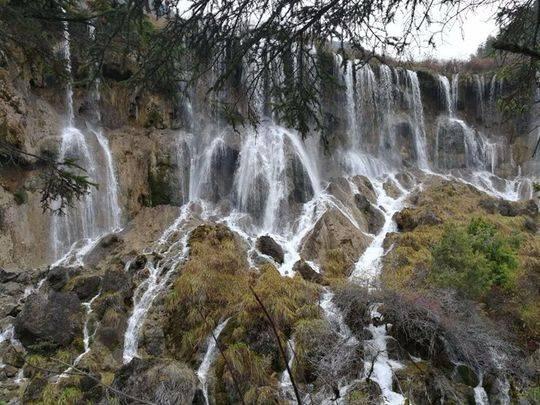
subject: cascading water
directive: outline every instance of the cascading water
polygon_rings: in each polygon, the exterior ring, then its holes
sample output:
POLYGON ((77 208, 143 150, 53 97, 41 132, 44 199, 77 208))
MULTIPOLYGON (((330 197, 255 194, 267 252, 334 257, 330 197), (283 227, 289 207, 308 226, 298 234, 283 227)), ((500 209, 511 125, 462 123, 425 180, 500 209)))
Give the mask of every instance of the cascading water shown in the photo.
POLYGON ((457 73, 452 76, 451 94, 452 106, 452 110, 454 113, 457 112, 458 108, 459 92, 459 73, 457 73))
POLYGON ((394 214, 402 209, 405 200, 409 192, 408 193, 392 175, 389 179, 400 188, 400 197, 393 198, 386 193, 383 181, 374 179, 372 181, 373 186, 377 196, 377 204, 378 208, 384 217, 384 225, 355 265, 355 267, 351 275, 353 281, 365 284, 369 287, 378 280, 378 273, 381 267, 381 259, 384 253, 383 243, 387 234, 396 230, 396 226, 393 218, 394 214))
POLYGON ((446 110, 450 116, 454 116, 455 108, 454 102, 451 95, 450 83, 447 77, 443 75, 438 75, 438 79, 440 84, 440 88, 442 88, 442 94, 446 110))
POLYGON ((414 129, 414 138, 417 156, 418 165, 420 169, 429 170, 428 156, 427 153, 426 137, 423 108, 419 83, 417 73, 409 70, 407 71, 408 79, 408 83, 410 90, 410 102, 412 125, 414 129))
POLYGON ((211 367, 215 359, 218 350, 217 345, 217 340, 223 330, 227 324, 229 319, 228 318, 223 321, 219 323, 217 327, 211 332, 211 336, 209 336, 207 343, 207 349, 202 362, 197 371, 197 375, 201 384, 206 405, 210 404, 209 403, 208 386, 208 375, 211 367))
POLYGON ((370 316, 372 320, 367 329, 371 334, 372 339, 364 341, 364 349, 366 353, 366 357, 364 361, 364 375, 377 383, 380 387, 385 404, 394 405, 401 405, 405 403, 405 397, 402 395, 392 390, 393 375, 393 371, 403 367, 400 363, 389 359, 387 348, 387 331, 388 325, 383 322, 383 317, 378 311, 378 304, 373 304, 370 309, 370 316))
POLYGON ((177 220, 163 234, 156 244, 154 251, 158 253, 161 257, 155 264, 150 257, 145 268, 148 272, 148 276, 136 289, 133 296, 133 309, 129 319, 124 339, 123 362, 127 363, 137 356, 138 350, 139 335, 144 323, 147 313, 158 294, 162 292, 171 276, 187 257, 189 250, 187 242, 191 229, 186 222, 191 208, 189 204, 183 206, 181 214, 177 220), (181 238, 175 241, 174 238, 177 232, 184 234, 181 238))
MULTIPOLYGON (((77 164, 85 169, 87 173, 80 173, 87 175, 91 180, 99 185, 99 189, 92 189, 72 206, 66 209, 65 215, 52 217, 52 239, 53 257, 60 260, 73 246, 73 250, 79 249, 73 245, 79 241, 84 240, 92 242, 99 236, 118 228, 121 220, 121 212, 118 202, 118 186, 114 170, 113 160, 108 141, 100 130, 89 130, 90 134, 85 134, 75 126, 75 119, 73 97, 71 57, 69 27, 68 23, 64 21, 64 38, 62 42, 62 48, 66 64, 66 71, 69 79, 66 85, 66 97, 67 119, 66 124, 62 132, 59 156, 60 161, 71 159, 75 160, 77 164)), ((97 83, 94 92, 94 102, 98 111, 99 90, 97 83)))
MULTIPOLYGON (((151 254, 147 265, 148 277, 135 290, 133 311, 128 322, 124 345, 124 362, 129 362, 138 352, 139 336, 147 314, 155 298, 164 291, 172 275, 187 258, 187 239, 192 226, 188 224, 191 204, 196 203, 203 207, 202 219, 212 217, 226 224, 247 242, 251 265, 257 236, 269 234, 284 249, 284 263, 275 265, 282 275, 293 275, 292 267, 301 257, 300 251, 304 238, 329 208, 336 209, 357 229, 362 228, 345 206, 326 191, 325 185, 334 175, 348 177, 359 174, 367 176, 373 185, 377 208, 385 219, 381 229, 376 235, 368 235, 370 243, 355 265, 350 281, 376 287, 384 250, 384 238, 397 228, 392 218, 402 208, 409 193, 392 174, 402 169, 404 159, 398 149, 405 147, 396 136, 395 127, 407 121, 412 130, 414 161, 417 167, 426 171, 430 170, 428 141, 418 75, 414 72, 380 66, 378 79, 370 66, 364 66, 353 73, 353 62, 348 62, 344 75, 347 125, 344 141, 337 157, 320 157, 304 144, 295 132, 281 126, 266 113, 265 103, 273 97, 261 91, 256 93, 257 111, 264 117, 257 130, 247 129, 233 139, 217 122, 218 131, 207 133, 201 127, 195 130, 201 132, 177 143, 189 149, 189 184, 181 215, 152 249, 164 257, 154 262, 151 254), (232 144, 238 151, 229 187, 216 194, 217 162, 229 158, 227 150, 232 144), (302 185, 302 199, 295 201, 291 197, 296 182, 302 185), (388 180, 396 186, 399 196, 390 195, 384 186, 388 180), (228 203, 227 213, 220 211, 218 205, 222 200, 228 203), (377 139, 372 138, 375 131, 380 131, 377 139), (176 241, 178 231, 182 236, 176 241)), ((371 308, 371 322, 367 327, 373 338, 363 342, 366 354, 364 378, 368 376, 379 385, 386 403, 404 403, 404 397, 392 390, 393 371, 401 365, 388 358, 386 326, 375 303, 371 308)), ((451 85, 446 77, 440 79, 447 119, 463 132, 463 142, 466 149, 466 168, 477 173, 493 163, 485 141, 462 120, 456 118, 459 78, 455 75, 451 85)), ((332 300, 332 293, 326 290, 320 304, 327 318, 345 344, 355 339, 332 300)), ((216 348, 210 343, 198 373, 208 401, 206 381, 216 348)), ((280 387, 286 392, 289 386, 288 377, 283 374, 280 387)), ((311 262, 313 269, 320 272, 317 263, 311 262)), ((222 329, 215 329, 216 339, 222 329)), ((343 384, 339 389, 346 390, 343 384)))

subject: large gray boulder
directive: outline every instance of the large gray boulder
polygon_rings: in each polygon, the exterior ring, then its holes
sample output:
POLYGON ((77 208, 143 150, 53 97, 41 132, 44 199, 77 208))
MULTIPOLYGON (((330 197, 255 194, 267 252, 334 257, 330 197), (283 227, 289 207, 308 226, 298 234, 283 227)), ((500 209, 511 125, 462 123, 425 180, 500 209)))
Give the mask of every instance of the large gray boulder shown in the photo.
POLYGON ((36 352, 47 353, 67 346, 77 337, 82 337, 82 327, 84 317, 80 301, 76 294, 71 292, 67 293, 52 291, 48 294, 42 293, 34 293, 27 298, 24 307, 15 320, 15 335, 28 350, 36 352))
POLYGON ((256 244, 257 249, 262 253, 273 258, 277 263, 282 264, 284 260, 284 252, 282 248, 274 239, 267 235, 265 235, 258 238, 256 244))

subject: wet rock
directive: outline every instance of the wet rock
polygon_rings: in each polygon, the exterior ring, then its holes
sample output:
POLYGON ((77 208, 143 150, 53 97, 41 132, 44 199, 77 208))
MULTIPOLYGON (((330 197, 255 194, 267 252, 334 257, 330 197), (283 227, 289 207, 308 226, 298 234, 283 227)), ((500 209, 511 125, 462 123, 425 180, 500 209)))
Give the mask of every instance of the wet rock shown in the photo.
POLYGON ((474 391, 472 387, 462 384, 451 383, 444 375, 434 373, 430 373, 426 379, 426 391, 430 393, 430 403, 445 403, 468 404, 473 405, 476 403, 474 399, 474 391))
POLYGON ((203 390, 200 388, 198 388, 195 393, 194 399, 193 400, 192 405, 206 405, 206 400, 204 396, 203 390))
POLYGON ((69 279, 68 269, 64 267, 55 267, 50 270, 47 276, 47 280, 50 286, 53 290, 58 291, 62 289, 67 283, 69 279))
POLYGON ((368 232, 372 234, 377 234, 381 229, 384 224, 385 219, 383 213, 369 201, 365 195, 355 194, 354 198, 357 208, 362 211, 367 221, 368 228, 368 232))
POLYGON ((322 276, 313 269, 308 263, 303 260, 300 260, 295 263, 293 267, 293 271, 299 273, 305 280, 317 283, 320 283, 322 280, 322 276))
POLYGON ((113 233, 113 234, 104 235, 94 248, 84 256, 84 261, 85 265, 90 266, 95 266, 101 262, 105 258, 111 255, 115 249, 123 244, 123 240, 121 236, 113 233))
POLYGON ((0 283, 6 283, 10 281, 14 281, 18 276, 18 272, 8 271, 2 268, 0 268, 0 283))
POLYGON ((74 292, 79 298, 82 302, 86 302, 98 294, 100 288, 101 282, 101 277, 96 275, 91 275, 89 276, 80 276, 73 279, 70 281, 71 286, 70 291, 74 292))
POLYGON ((141 254, 136 257, 130 264, 128 268, 129 271, 132 272, 139 270, 140 270, 145 267, 146 264, 148 259, 146 255, 141 254))
POLYGON ((82 329, 83 315, 80 301, 76 294, 71 292, 67 293, 51 291, 48 295, 41 293, 34 293, 28 297, 22 310, 18 315, 15 322, 15 332, 17 337, 25 347, 31 351, 46 353, 68 346, 73 341, 75 337, 82 336, 82 329))
POLYGON ((24 353, 19 344, 17 348, 10 343, 9 346, 3 351, 2 356, 2 362, 17 368, 23 367, 25 363, 24 357, 24 353))
POLYGON ((439 123, 438 130, 436 134, 438 140, 437 144, 438 148, 436 151, 436 165, 441 169, 445 169, 464 168, 468 166, 467 156, 465 148, 465 142, 466 130, 459 121, 451 120, 452 121, 444 120, 439 123))
POLYGON ((197 387, 198 381, 193 371, 186 365, 174 360, 149 358, 145 359, 134 358, 131 362, 121 368, 116 372, 112 386, 117 389, 130 395, 137 398, 156 403, 169 404, 191 404, 194 398, 197 387))
POLYGON ((469 386, 474 388, 474 387, 478 386, 479 382, 479 378, 474 370, 470 367, 464 364, 458 364, 455 369, 455 381, 469 386))
POLYGON ((509 403, 510 398, 509 397, 510 385, 508 381, 504 375, 497 375, 489 374, 483 377, 483 386, 489 399, 490 404, 499 405, 505 404, 509 403))
POLYGON ((106 293, 109 292, 114 293, 119 292, 127 297, 131 296, 132 290, 132 283, 128 274, 120 268, 109 268, 105 273, 102 280, 102 293, 106 293))
POLYGON ((415 184, 416 184, 415 179, 410 173, 405 172, 401 172, 397 174, 396 174, 395 178, 401 185, 403 187, 409 190, 413 188, 415 184))
POLYGON ((290 203, 304 203, 310 200, 313 196, 313 191, 310 180, 299 158, 293 154, 290 158, 287 170, 288 175, 287 178, 290 179, 291 185, 288 199, 290 203))
POLYGON ((124 341, 124 335, 127 325, 127 317, 125 313, 117 307, 112 306, 107 309, 100 321, 98 329, 96 332, 96 340, 112 351, 121 347, 124 341))
POLYGON ((282 247, 272 238, 268 235, 265 235, 258 238, 256 243, 256 247, 260 252, 273 258, 277 263, 282 264, 284 260, 284 253, 282 247))
POLYGON ((389 336, 387 340, 387 349, 388 355, 390 359, 398 360, 402 360, 407 359, 409 358, 406 351, 395 338, 389 336))
POLYGON ((377 197, 372 184, 368 178, 364 176, 358 176, 353 176, 352 181, 358 189, 359 193, 367 198, 371 203, 375 204, 377 200, 377 197))
POLYGON ((386 193, 391 197, 395 199, 399 197, 402 193, 393 180, 387 180, 383 185, 383 187, 386 193))

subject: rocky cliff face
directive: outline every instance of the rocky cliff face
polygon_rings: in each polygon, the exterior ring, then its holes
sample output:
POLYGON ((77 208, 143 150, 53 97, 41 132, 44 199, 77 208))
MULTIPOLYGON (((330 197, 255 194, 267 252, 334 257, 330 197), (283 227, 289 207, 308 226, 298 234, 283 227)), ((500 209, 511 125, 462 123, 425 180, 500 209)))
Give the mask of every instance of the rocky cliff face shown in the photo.
POLYGON ((507 89, 491 76, 460 76, 451 78, 385 66, 366 66, 356 69, 333 58, 328 68, 341 86, 325 89, 323 107, 326 126, 305 139, 267 115, 258 128, 231 129, 205 102, 200 89, 176 105, 157 95, 122 87, 111 69, 96 98, 96 89, 74 88, 72 101, 64 100, 61 86, 38 88, 38 81, 18 78, 10 65, 0 69, 0 137, 32 154, 78 157, 92 161, 101 186, 76 204, 63 220, 41 213, 37 188, 39 169, 31 156, 20 162, 6 162, 0 169, 0 238, 1 336, 0 400, 33 403, 125 402, 176 403, 275 403, 295 400, 292 382, 316 404, 338 399, 346 403, 443 403, 508 403, 533 396, 538 338, 537 320, 538 201, 506 201, 533 198, 532 181, 538 177, 537 162, 530 158, 532 137, 524 130, 532 119, 502 125, 495 109, 496 96, 507 89), (519 247, 509 252, 520 262, 510 285, 495 285, 482 298, 461 296, 462 290, 433 281, 434 246, 442 240, 444 227, 462 227, 479 216, 490 221, 501 236, 519 238, 519 247), (119 225, 106 219, 113 207, 111 198, 120 209, 119 225), (65 103, 74 109, 73 124, 65 124, 65 103), (64 245, 60 255, 53 248, 60 238, 64 245), (325 131, 330 143, 324 148, 320 132, 325 131), (287 362, 293 378, 284 369, 287 362))

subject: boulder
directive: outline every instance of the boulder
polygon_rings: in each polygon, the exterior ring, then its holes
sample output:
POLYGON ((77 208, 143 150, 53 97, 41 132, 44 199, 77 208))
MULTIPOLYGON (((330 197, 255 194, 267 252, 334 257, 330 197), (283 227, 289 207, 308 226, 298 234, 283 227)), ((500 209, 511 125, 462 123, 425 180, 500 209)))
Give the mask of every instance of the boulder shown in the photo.
POLYGON ((141 254, 129 262, 128 271, 133 272, 140 270, 145 267, 146 264, 148 260, 146 255, 142 254, 141 254))
POLYGON ((383 185, 383 187, 386 193, 391 197, 395 199, 397 199, 402 193, 401 191, 393 180, 389 179, 383 185))
POLYGON ((84 257, 84 261, 85 265, 90 266, 95 266, 108 256, 110 256, 113 251, 123 243, 122 237, 117 234, 114 233, 103 236, 93 249, 88 252, 84 257))
POLYGON ((260 252, 273 258, 277 263, 282 264, 284 260, 284 252, 282 248, 273 238, 268 235, 263 235, 257 239, 256 247, 260 252))
POLYGON ((364 176, 357 175, 352 178, 352 182, 355 184, 358 189, 359 194, 364 195, 372 203, 376 203, 377 199, 375 191, 372 184, 368 178, 364 176))
POLYGON ((62 289, 67 283, 69 279, 68 269, 64 267, 53 267, 47 275, 47 280, 50 286, 53 290, 58 291, 62 289))
POLYGON ((106 292, 114 293, 118 292, 123 293, 127 297, 131 296, 132 287, 132 283, 129 276, 123 269, 115 268, 109 268, 105 273, 102 280, 102 293, 108 293, 106 292))
POLYGON ((14 281, 17 278, 18 274, 17 272, 9 271, 6 270, 2 268, 0 268, 0 283, 6 283, 10 281, 14 281))
POLYGON ((384 225, 385 219, 383 213, 370 202, 365 195, 355 194, 354 199, 357 207, 364 215, 367 221, 368 231, 372 234, 377 234, 381 229, 384 225))
POLYGON ((438 217, 436 213, 428 209, 422 210, 411 208, 406 208, 399 212, 394 215, 394 219, 400 231, 412 231, 417 227, 421 225, 437 225, 442 223, 442 220, 438 217))
POLYGON ((293 271, 298 273, 307 281, 318 283, 322 282, 322 276, 313 269, 305 260, 300 260, 295 263, 293 267, 293 271))
POLYGON ((15 332, 17 337, 25 347, 31 351, 46 353, 68 346, 76 337, 82 337, 82 331, 83 315, 80 301, 76 294, 71 292, 67 293, 52 291, 47 295, 43 293, 32 293, 26 300, 24 307, 15 320, 15 332))
POLYGON ((100 288, 101 282, 101 277, 97 275, 90 275, 88 276, 80 276, 73 279, 72 278, 70 290, 76 294, 80 300, 84 302, 88 301, 92 298, 98 294, 100 288))
POLYGON ((303 258, 321 263, 325 261, 327 254, 331 251, 335 253, 339 251, 340 259, 345 267, 350 268, 365 250, 372 239, 359 229, 346 217, 337 209, 331 208, 326 211, 319 219, 313 228, 304 238, 301 243, 301 254, 303 258))
POLYGON ((174 360, 150 358, 144 359, 134 358, 131 362, 123 366, 116 373, 112 385, 115 388, 133 397, 150 402, 164 404, 191 404, 195 396, 198 380, 192 370, 186 365, 174 360))

